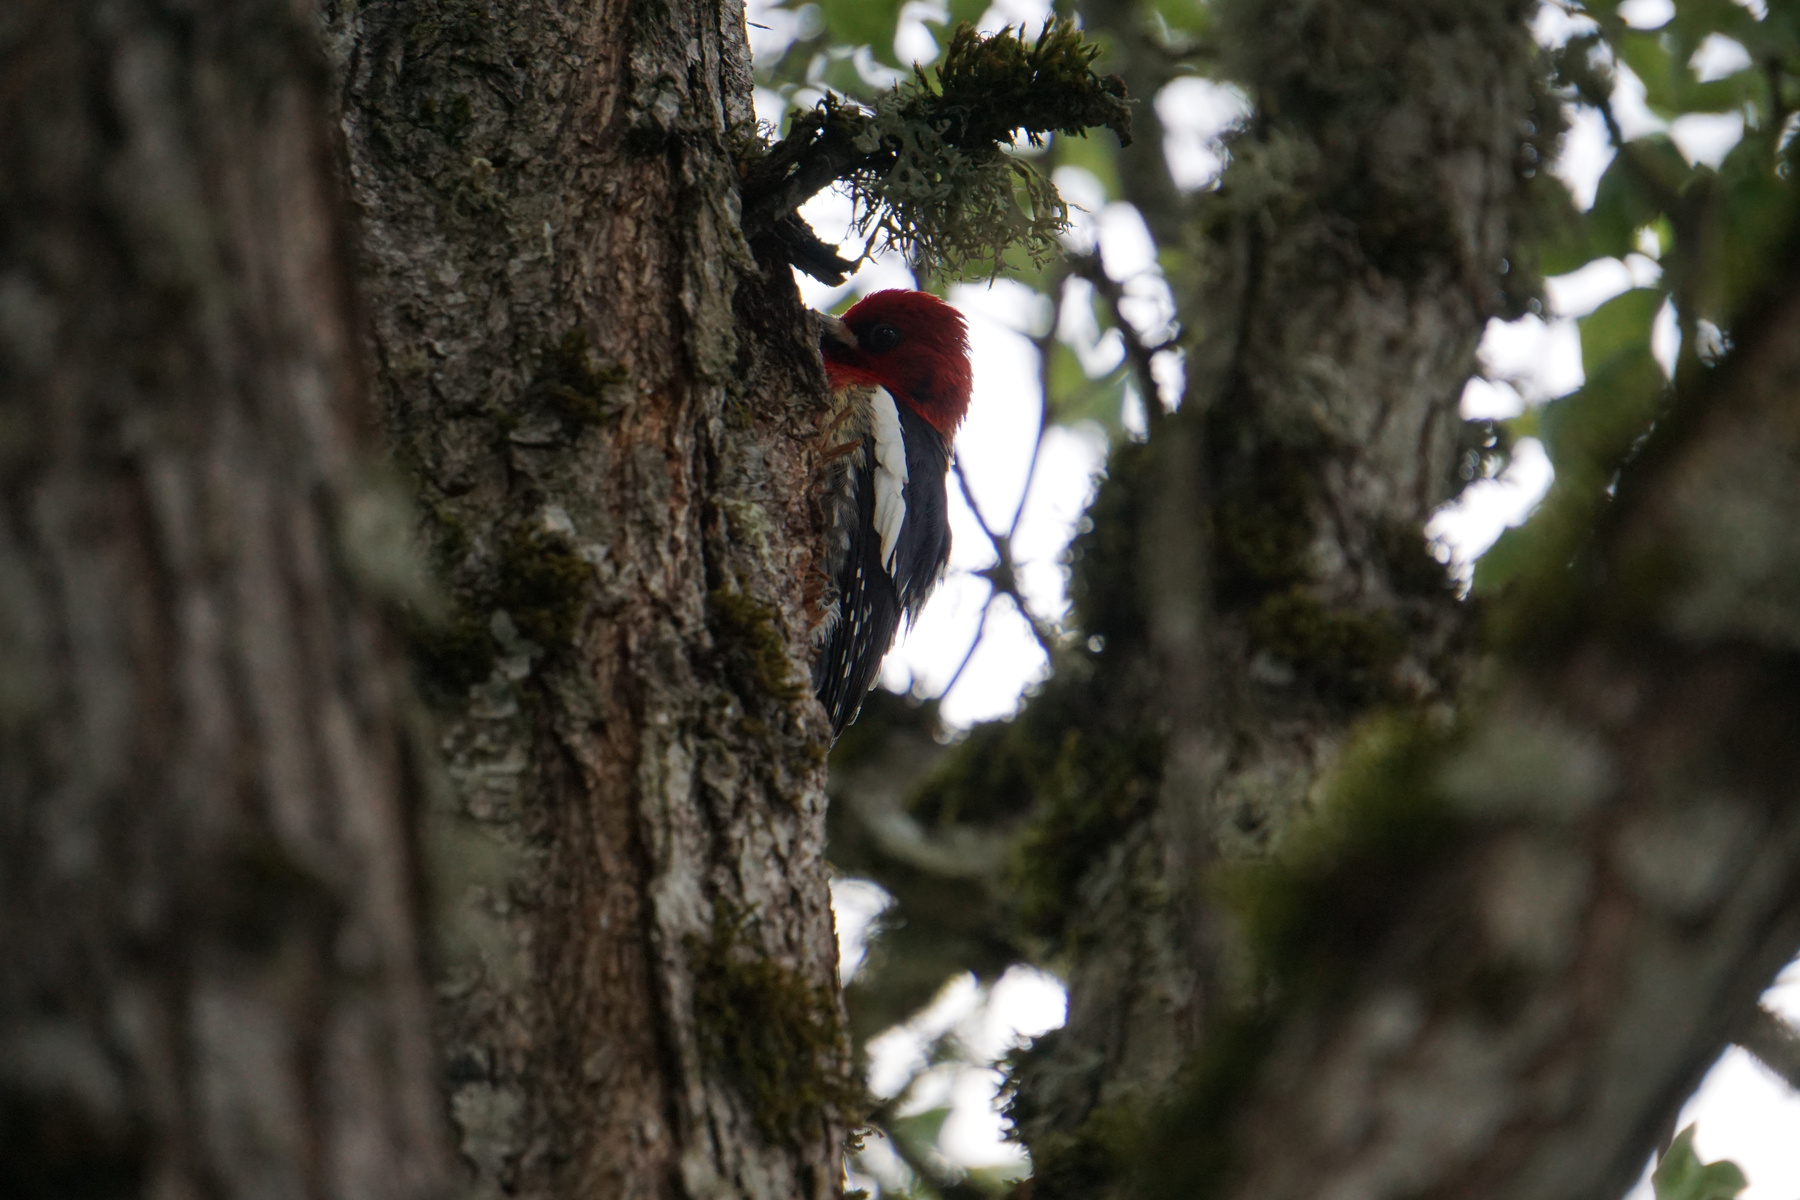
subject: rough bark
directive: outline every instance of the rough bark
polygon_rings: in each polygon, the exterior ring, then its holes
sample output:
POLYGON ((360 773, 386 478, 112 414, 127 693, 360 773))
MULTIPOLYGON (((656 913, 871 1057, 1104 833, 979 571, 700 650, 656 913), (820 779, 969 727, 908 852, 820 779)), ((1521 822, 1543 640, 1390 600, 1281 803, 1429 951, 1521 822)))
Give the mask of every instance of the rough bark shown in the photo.
POLYGON ((368 469, 371 445, 324 107, 326 70, 307 14, 283 3, 61 3, 12 4, 0 19, 0 1194, 15 1196, 216 1195, 418 1197, 437 1194, 449 1162, 429 1045, 429 1001, 419 969, 408 809, 416 790, 397 710, 397 657, 379 615, 350 580, 404 585, 381 531, 405 524, 368 469))
POLYGON ((1738 350, 1658 431, 1659 443, 1620 480, 1618 509, 1579 564, 1578 621, 1486 699, 1472 734, 1431 761, 1422 786, 1442 794, 1460 826, 1402 903, 1383 910, 1352 989, 1321 1004, 1295 1003, 1270 1032, 1267 1056, 1231 1133, 1240 1162, 1226 1194, 1249 1197, 1446 1195, 1543 1198, 1622 1194, 1653 1144, 1800 941, 1800 744, 1792 735, 1800 716, 1800 547, 1792 533, 1791 506, 1800 484, 1800 264, 1792 254, 1775 273, 1781 291, 1737 330, 1738 350))
POLYGON ((1071 948, 1069 1024, 1022 1062, 1015 1115, 1041 1163, 1085 1139, 1095 1113, 1154 1097, 1198 1047, 1200 1028, 1231 999, 1226 940, 1199 888, 1210 863, 1264 855, 1306 809, 1353 724, 1382 704, 1439 705, 1455 695, 1462 614, 1422 539, 1422 524, 1455 487, 1458 401, 1486 321, 1509 306, 1503 271, 1526 186, 1519 164, 1533 136, 1533 50, 1522 26, 1524 5, 1494 0, 1480 4, 1240 3, 1223 9, 1219 42, 1257 109, 1218 191, 1198 201, 1182 237, 1192 268, 1173 280, 1187 321, 1187 387, 1183 403, 1109 486, 1140 498, 1114 501, 1121 530, 1077 544, 1077 584, 1108 655, 1136 663, 1110 672, 1134 681, 1101 707, 1137 706, 1162 741, 1157 797, 1120 826, 1105 853, 1090 852, 1060 938, 1071 948), (1096 578, 1122 571, 1135 580, 1136 594, 1096 578))
POLYGON ((416 480, 430 541, 453 600, 449 622, 420 632, 421 659, 436 688, 449 786, 429 817, 441 939, 439 1027, 463 1155, 485 1192, 529 1195, 824 1197, 837 1191, 848 1093, 825 862, 822 717, 806 686, 807 594, 817 596, 811 490, 825 389, 791 280, 758 269, 739 231, 734 155, 752 136, 749 66, 741 6, 729 1, 582 5, 415 1, 326 7, 380 373, 377 388, 392 441, 416 480))

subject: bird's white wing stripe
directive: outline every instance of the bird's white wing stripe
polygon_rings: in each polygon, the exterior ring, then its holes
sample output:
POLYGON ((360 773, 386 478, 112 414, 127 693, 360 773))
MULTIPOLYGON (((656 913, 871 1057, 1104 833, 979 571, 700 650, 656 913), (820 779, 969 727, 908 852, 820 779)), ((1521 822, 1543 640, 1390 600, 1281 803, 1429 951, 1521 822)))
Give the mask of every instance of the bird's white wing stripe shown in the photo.
POLYGON ((884 388, 876 387, 870 400, 875 447, 874 484, 874 523, 881 540, 881 561, 891 577, 894 571, 898 541, 905 517, 905 489, 908 479, 905 447, 897 405, 891 394, 884 388))

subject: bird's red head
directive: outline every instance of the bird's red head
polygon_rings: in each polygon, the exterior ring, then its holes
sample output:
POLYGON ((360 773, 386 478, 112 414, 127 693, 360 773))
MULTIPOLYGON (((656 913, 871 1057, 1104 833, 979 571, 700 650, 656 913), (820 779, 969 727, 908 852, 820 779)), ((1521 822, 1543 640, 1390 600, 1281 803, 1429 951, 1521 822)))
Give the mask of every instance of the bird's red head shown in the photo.
POLYGON ((863 385, 883 386, 898 400, 908 404, 948 440, 967 412, 973 386, 965 319, 955 308, 927 292, 897 289, 874 292, 849 309, 841 320, 827 318, 821 349, 830 382, 834 389, 863 385))

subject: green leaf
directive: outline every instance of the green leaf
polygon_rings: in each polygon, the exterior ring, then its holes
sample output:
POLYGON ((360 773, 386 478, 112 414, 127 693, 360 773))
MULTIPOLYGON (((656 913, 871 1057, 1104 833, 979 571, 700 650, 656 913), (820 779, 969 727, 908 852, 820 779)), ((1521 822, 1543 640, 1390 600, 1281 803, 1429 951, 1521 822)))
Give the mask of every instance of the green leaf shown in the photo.
POLYGON ((1615 42, 1615 49, 1621 58, 1639 78, 1646 90, 1646 104, 1658 115, 1666 119, 1678 115, 1676 96, 1687 71, 1685 59, 1676 60, 1670 36, 1660 31, 1634 31, 1627 32, 1615 42))
POLYGON ((822 0, 821 5, 827 35, 832 42, 853 47, 868 45, 877 59, 889 65, 898 66, 894 51, 894 40, 902 5, 896 0, 822 0))
POLYGON ((1605 303, 1580 321, 1583 368, 1590 380, 1604 372, 1616 358, 1629 353, 1648 354, 1651 325, 1666 296, 1664 289, 1654 287, 1633 289, 1605 303))
POLYGON ((1676 7, 1675 15, 1667 27, 1690 57, 1693 50, 1713 32, 1741 41, 1756 36, 1758 23, 1744 6, 1731 0, 1682 0, 1676 7))
POLYGON ((1793 181, 1780 179, 1769 166, 1773 157, 1770 131, 1760 131, 1745 138, 1723 162, 1718 178, 1720 235, 1716 252, 1700 264, 1714 273, 1714 282, 1705 292, 1702 315, 1719 322, 1736 313, 1743 302, 1757 290, 1778 258, 1773 252, 1800 219, 1800 194, 1793 181))
POLYGON ((943 1126, 952 1109, 947 1106, 927 1110, 921 1113, 891 1119, 887 1124, 888 1133, 909 1148, 918 1151, 935 1149, 943 1126))
POLYGON ((1091 172, 1101 184, 1108 199, 1115 199, 1119 196, 1121 187, 1117 164, 1118 148, 1114 139, 1098 136, 1071 136, 1058 134, 1053 138, 1052 149, 1055 164, 1079 167, 1091 172))
POLYGON ((1675 1139, 1653 1173, 1652 1180, 1657 1200, 1734 1200, 1747 1186, 1747 1178, 1734 1162, 1722 1161, 1706 1164, 1701 1162, 1692 1145, 1696 1126, 1689 1124, 1675 1139))
POLYGON ((1592 255, 1621 257, 1635 250, 1637 230, 1659 218, 1694 172, 1668 138, 1659 135, 1630 142, 1620 149, 1600 179, 1593 208, 1588 213, 1592 255))
POLYGON ((935 18, 930 18, 927 23, 939 26, 946 29, 952 29, 964 22, 976 24, 985 13, 989 5, 989 0, 949 0, 946 19, 940 21, 935 18))
POLYGON ((1624 156, 1616 156, 1600 180, 1594 205, 1588 215, 1588 235, 1586 250, 1589 257, 1622 257, 1636 249, 1636 231, 1661 215, 1661 209, 1641 188, 1624 156))
POLYGON ((1048 356, 1046 386, 1046 395, 1053 418, 1060 424, 1070 424, 1083 420, 1097 421, 1114 437, 1122 431, 1122 407, 1125 394, 1126 372, 1122 365, 1099 379, 1089 378, 1072 349, 1060 342, 1055 342, 1048 356))
POLYGON ((1154 13, 1162 19, 1171 30, 1190 35, 1199 35, 1207 30, 1211 22, 1211 15, 1206 5, 1197 0, 1152 0, 1150 7, 1154 13))

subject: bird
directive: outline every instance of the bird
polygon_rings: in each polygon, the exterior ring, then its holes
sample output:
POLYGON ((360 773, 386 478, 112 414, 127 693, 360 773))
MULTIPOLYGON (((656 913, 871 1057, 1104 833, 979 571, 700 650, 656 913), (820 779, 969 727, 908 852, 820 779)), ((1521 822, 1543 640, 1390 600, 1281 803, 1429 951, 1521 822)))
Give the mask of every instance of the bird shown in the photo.
POLYGON ((827 536, 824 571, 828 578, 813 673, 814 689, 829 718, 833 741, 855 719, 904 618, 911 625, 942 578, 951 550, 947 486, 954 437, 970 406, 973 380, 966 321, 954 307, 928 292, 890 288, 867 295, 839 318, 821 314, 820 352, 836 403, 838 444, 829 450, 824 491, 827 536))

